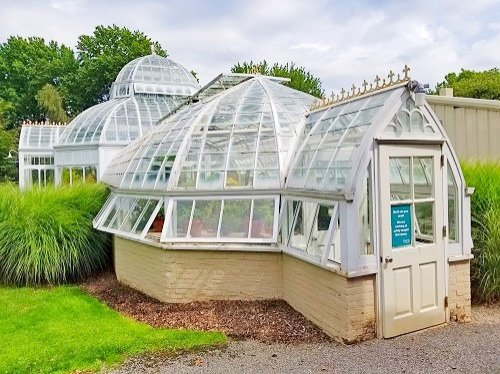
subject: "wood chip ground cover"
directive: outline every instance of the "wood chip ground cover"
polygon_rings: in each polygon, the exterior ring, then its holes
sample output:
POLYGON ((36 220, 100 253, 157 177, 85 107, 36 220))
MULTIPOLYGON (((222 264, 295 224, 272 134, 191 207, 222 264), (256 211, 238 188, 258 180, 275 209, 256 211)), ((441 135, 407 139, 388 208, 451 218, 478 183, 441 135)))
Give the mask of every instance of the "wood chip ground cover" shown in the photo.
POLYGON ((118 282, 113 274, 107 274, 87 281, 80 286, 83 290, 96 297, 109 306, 132 318, 155 327, 162 327, 181 328, 224 332, 233 339, 253 339, 266 343, 314 343, 328 341, 328 337, 283 300, 243 301, 222 301, 194 302, 183 304, 163 303, 156 300, 118 282))

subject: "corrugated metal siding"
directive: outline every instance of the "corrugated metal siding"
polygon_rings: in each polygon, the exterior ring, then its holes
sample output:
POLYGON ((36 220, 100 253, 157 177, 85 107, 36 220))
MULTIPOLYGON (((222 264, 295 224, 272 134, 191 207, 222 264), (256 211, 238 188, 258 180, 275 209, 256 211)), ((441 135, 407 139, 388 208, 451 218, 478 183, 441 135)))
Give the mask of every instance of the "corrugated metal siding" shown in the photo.
POLYGON ((427 101, 442 122, 453 145, 460 159, 479 160, 485 160, 500 159, 500 101, 490 100, 481 100, 447 97, 433 96, 427 96, 427 101))

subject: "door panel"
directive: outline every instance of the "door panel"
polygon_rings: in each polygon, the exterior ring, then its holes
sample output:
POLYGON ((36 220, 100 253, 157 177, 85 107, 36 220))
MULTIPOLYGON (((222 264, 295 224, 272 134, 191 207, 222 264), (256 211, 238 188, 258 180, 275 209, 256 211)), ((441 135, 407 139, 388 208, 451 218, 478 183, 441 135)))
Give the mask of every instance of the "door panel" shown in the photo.
POLYGON ((440 162, 441 152, 440 146, 415 146, 381 145, 379 149, 379 176, 381 211, 380 215, 381 229, 381 254, 383 335, 388 338, 445 322, 444 298, 445 294, 444 242, 442 236, 443 217, 442 184, 443 176, 440 162))

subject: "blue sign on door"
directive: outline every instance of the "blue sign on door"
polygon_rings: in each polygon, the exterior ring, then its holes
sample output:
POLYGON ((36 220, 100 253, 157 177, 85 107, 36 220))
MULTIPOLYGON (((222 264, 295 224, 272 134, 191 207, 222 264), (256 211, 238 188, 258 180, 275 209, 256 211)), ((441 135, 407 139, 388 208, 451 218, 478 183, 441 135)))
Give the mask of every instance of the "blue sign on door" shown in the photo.
POLYGON ((399 247, 408 246, 412 244, 412 227, 411 204, 405 204, 403 205, 399 205, 391 206, 391 220, 392 242, 392 247, 395 248, 399 247))

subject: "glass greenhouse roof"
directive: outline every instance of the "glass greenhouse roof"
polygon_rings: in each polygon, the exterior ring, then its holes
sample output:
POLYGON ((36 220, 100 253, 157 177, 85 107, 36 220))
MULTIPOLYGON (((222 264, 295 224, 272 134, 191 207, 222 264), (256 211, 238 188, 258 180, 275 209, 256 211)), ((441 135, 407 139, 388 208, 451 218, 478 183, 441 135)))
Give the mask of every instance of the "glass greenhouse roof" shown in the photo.
POLYGON ((305 113, 316 98, 284 86, 264 76, 255 76, 217 95, 183 108, 168 118, 152 132, 126 147, 111 163, 103 179, 106 183, 121 189, 180 190, 266 189, 282 187, 290 150, 299 133, 305 113))
POLYGON ((94 106, 81 113, 72 121, 61 135, 58 145, 98 144, 102 143, 123 144, 135 139, 150 131, 159 119, 168 114, 182 103, 183 99, 178 97, 137 95, 133 97, 118 99, 112 99, 108 101, 94 106))
POLYGON ((167 58, 155 55, 149 55, 133 60, 123 67, 117 77, 111 89, 110 100, 87 109, 73 120, 61 136, 58 146, 101 144, 127 144, 150 131, 157 121, 169 114, 179 107, 186 99, 199 90, 199 86, 193 75, 180 65, 167 58))
POLYGON ((114 98, 129 96, 133 94, 142 93, 184 96, 190 96, 199 90, 200 86, 192 73, 179 64, 169 59, 154 54, 141 57, 134 60, 125 65, 119 73, 113 85, 111 92, 111 97, 114 98))
POLYGON ((287 181, 287 188, 319 191, 338 192, 343 192, 346 186, 346 182, 353 166, 354 159, 362 142, 381 109, 395 90, 389 90, 383 92, 313 112, 307 117, 304 130, 298 143, 302 145, 293 162, 290 174, 287 181))
POLYGON ((42 123, 38 124, 29 122, 30 123, 23 123, 21 130, 19 144, 19 150, 48 150, 52 151, 54 146, 58 141, 61 133, 66 129, 66 125, 55 124, 51 123, 42 123))

